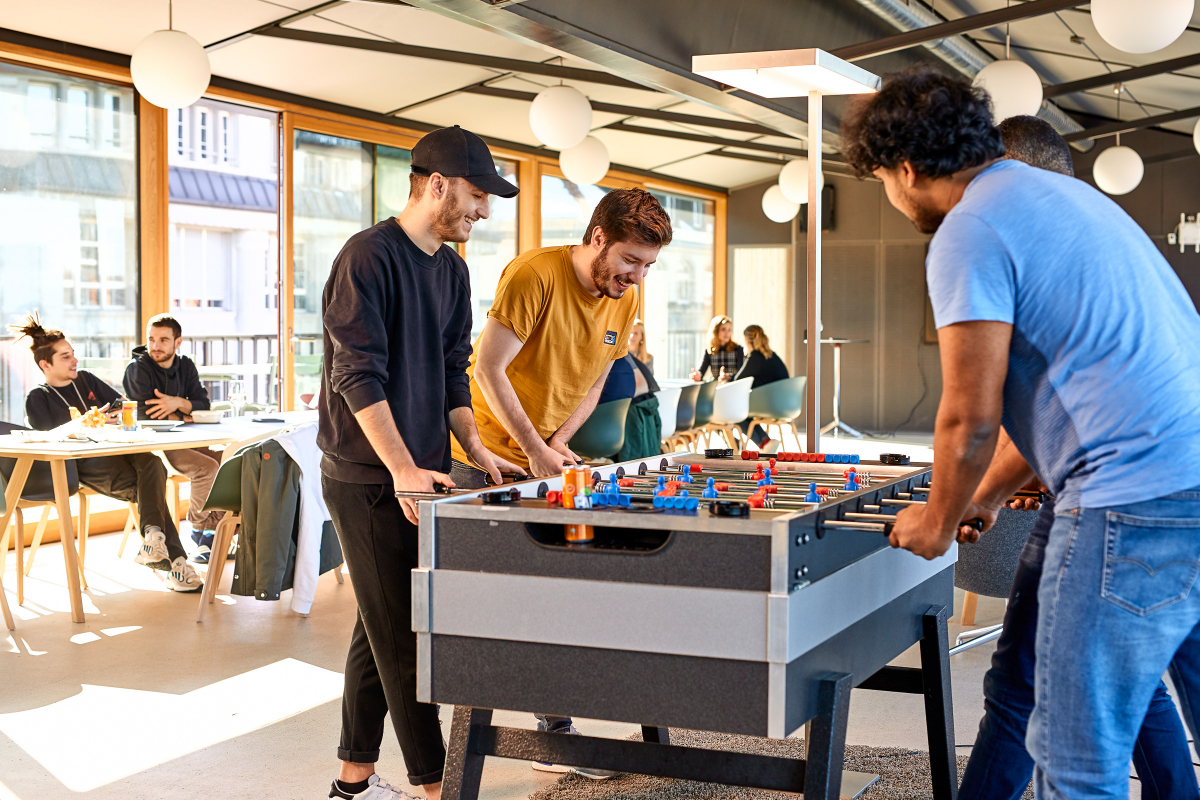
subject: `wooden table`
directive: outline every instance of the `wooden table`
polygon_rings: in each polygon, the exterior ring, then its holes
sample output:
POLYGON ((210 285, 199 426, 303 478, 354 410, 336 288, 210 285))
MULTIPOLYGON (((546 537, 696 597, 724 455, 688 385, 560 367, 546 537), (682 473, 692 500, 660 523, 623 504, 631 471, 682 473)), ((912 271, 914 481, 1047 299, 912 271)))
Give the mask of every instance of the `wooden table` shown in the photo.
MULTIPOLYGON (((80 624, 85 621, 81 592, 79 560, 69 503, 70 496, 65 464, 69 460, 225 445, 279 431, 296 424, 316 420, 316 412, 290 412, 269 416, 275 419, 282 419, 281 423, 257 423, 249 418, 238 418, 208 425, 187 424, 173 431, 155 434, 150 440, 133 444, 78 442, 34 443, 22 444, 13 436, 0 436, 0 458, 14 458, 16 463, 5 493, 6 509, 0 519, 0 532, 5 531, 15 513, 33 462, 49 461, 63 548, 72 620, 80 624)), ((17 576, 19 594, 23 578, 23 570, 18 563, 17 576)), ((16 629, 9 614, 4 613, 5 621, 10 630, 16 629)), ((3 610, 7 612, 7 603, 2 601, 3 610)))

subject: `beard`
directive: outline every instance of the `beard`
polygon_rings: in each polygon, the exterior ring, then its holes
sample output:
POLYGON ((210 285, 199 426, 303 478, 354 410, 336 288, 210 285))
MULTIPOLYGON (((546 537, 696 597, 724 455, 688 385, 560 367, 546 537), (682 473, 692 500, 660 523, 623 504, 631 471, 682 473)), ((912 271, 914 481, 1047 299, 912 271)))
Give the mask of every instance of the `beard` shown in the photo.
POLYGON ((174 357, 175 353, 173 351, 169 353, 159 353, 149 352, 149 354, 156 363, 162 363, 167 361, 174 357))
POLYGON ((945 213, 928 206, 923 205, 912 195, 905 191, 902 196, 905 203, 911 211, 909 218, 916 229, 923 234, 932 234, 936 232, 944 220, 945 213))
POLYGON ((461 225, 464 214, 463 207, 455 193, 451 192, 436 213, 432 223, 432 233, 443 242, 467 242, 470 235, 461 233, 461 225))
POLYGON ((590 271, 593 282, 602 295, 611 299, 618 299, 622 298, 626 290, 615 291, 610 288, 613 283, 617 270, 609 263, 608 256, 610 246, 606 245, 592 262, 590 271))

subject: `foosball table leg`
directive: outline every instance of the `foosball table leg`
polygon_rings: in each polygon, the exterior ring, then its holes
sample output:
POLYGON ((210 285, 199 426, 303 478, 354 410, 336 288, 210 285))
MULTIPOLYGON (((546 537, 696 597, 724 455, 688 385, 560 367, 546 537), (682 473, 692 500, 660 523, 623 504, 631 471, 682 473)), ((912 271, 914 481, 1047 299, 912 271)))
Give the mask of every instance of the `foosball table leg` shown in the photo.
POLYGON ((669 729, 664 727, 659 727, 642 725, 642 736, 643 742, 662 744, 669 744, 669 729))
POLYGON ((442 797, 446 800, 474 800, 478 798, 485 757, 478 746, 478 738, 481 730, 491 725, 492 710, 459 706, 455 706, 442 786, 442 797))
POLYGON ((958 775, 955 742, 947 620, 950 610, 943 606, 932 606, 923 617, 923 637, 920 643, 921 669, 927 724, 933 794, 934 800, 953 800, 957 797, 958 775))
POLYGON ((818 691, 818 714, 806 729, 804 785, 804 800, 837 800, 840 795, 852 678, 849 674, 831 673, 820 679, 818 691))

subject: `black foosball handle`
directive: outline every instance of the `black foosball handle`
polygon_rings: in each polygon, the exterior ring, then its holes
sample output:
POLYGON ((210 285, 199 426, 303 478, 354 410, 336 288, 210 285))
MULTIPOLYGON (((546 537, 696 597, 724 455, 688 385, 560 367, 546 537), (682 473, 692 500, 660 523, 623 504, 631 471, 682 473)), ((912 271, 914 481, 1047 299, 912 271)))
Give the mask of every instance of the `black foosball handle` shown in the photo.
MULTIPOLYGON (((981 518, 973 518, 959 523, 958 527, 966 526, 971 527, 978 531, 982 532, 985 524, 981 518)), ((895 522, 883 522, 883 534, 890 537, 895 522)))

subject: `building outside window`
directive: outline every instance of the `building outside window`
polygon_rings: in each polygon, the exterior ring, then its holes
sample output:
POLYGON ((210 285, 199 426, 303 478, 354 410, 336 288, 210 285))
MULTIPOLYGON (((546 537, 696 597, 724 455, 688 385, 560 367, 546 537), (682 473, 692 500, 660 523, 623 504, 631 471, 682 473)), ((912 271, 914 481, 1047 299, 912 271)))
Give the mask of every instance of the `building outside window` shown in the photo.
POLYGON ((264 407, 278 405, 279 324, 277 303, 278 261, 278 116, 271 112, 205 98, 203 104, 171 112, 173 141, 168 160, 170 245, 169 309, 183 326, 183 351, 214 379, 206 384, 213 399, 225 399, 232 377, 244 380, 252 402, 264 407))
MULTIPOLYGON (((657 198, 672 220, 673 242, 662 250, 657 261, 650 269, 644 282, 644 317, 648 350, 655 356, 656 377, 668 379, 686 379, 700 363, 705 345, 704 338, 713 313, 713 289, 715 254, 715 205, 712 201, 653 189, 652 194, 657 198)), ((742 323, 735 319, 735 327, 742 323)))
MULTIPOLYGON (((0 196, 0 310, 4 324, 14 323, 36 309, 47 326, 65 330, 84 368, 119 388, 126 358, 138 335, 137 179, 132 89, 0 63, 0 196), (92 116, 99 106, 106 113, 105 127, 97 131, 92 116)), ((25 341, 17 343, 5 331, 0 346, 0 418, 18 423, 24 418, 24 395, 43 380, 25 341)))
MULTIPOLYGON (((473 227, 470 238, 461 251, 469 267, 473 310, 472 341, 477 338, 487 320, 487 314, 493 304, 495 292, 502 271, 518 255, 517 228, 518 201, 516 197, 506 199, 490 195, 490 217, 485 220, 481 219, 473 227)), ((514 185, 518 184, 516 162, 496 159, 497 173, 514 185)))

